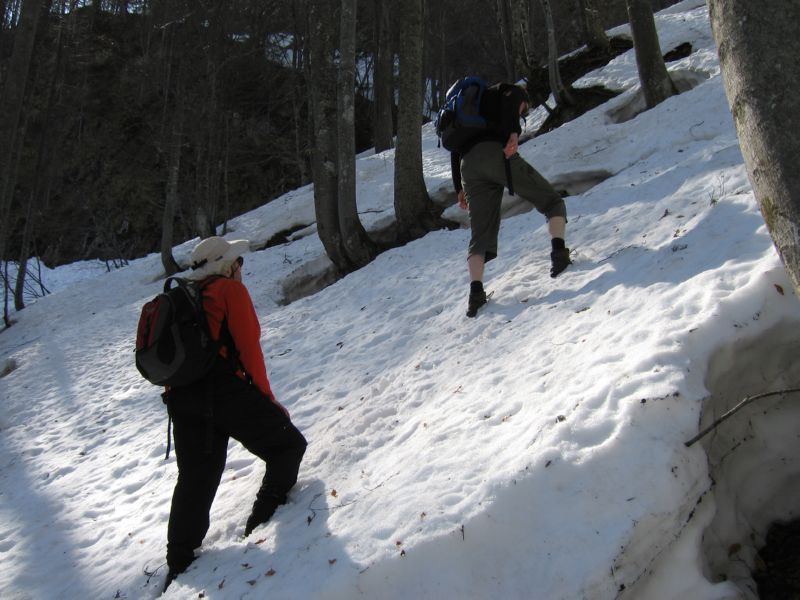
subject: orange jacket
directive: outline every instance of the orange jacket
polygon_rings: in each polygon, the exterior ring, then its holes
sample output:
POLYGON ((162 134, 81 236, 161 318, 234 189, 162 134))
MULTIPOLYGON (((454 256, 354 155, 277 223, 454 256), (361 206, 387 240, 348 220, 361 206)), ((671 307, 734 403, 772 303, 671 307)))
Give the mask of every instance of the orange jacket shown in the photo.
MULTIPOLYGON (((260 343, 261 331, 260 324, 247 288, 241 282, 225 278, 217 278, 202 287, 203 303, 212 337, 216 340, 219 339, 222 321, 227 319, 227 325, 239 355, 241 364, 256 386, 272 400, 276 402, 269 383, 260 343)), ((219 354, 227 356, 227 348, 223 347, 219 354)), ((245 374, 240 369, 236 374, 245 379, 245 374)))

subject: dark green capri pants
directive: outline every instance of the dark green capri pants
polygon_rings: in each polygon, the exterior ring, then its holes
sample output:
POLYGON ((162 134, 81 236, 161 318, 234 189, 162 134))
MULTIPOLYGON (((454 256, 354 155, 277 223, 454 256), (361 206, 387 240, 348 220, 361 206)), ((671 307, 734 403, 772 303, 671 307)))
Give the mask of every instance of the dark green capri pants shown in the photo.
MULTIPOLYGON (((460 161, 462 183, 469 206, 472 236, 469 245, 468 256, 483 255, 487 263, 497 256, 499 230, 501 218, 501 204, 503 191, 507 184, 507 179, 503 146, 500 142, 489 141, 476 144, 460 161)), ((518 154, 514 154, 510 160, 512 183, 514 193, 533 204, 535 208, 547 218, 567 216, 565 203, 550 183, 518 154)))

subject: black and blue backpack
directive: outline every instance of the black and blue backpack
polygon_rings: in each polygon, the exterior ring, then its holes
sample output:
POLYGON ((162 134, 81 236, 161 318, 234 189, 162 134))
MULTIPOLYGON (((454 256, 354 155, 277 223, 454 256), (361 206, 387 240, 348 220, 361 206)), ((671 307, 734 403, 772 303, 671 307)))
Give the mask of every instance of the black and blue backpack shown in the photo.
POLYGON ((468 76, 454 83, 447 92, 444 106, 440 110, 436 120, 436 132, 442 146, 447 150, 453 152, 460 152, 469 141, 487 128, 487 121, 480 113, 480 106, 483 95, 487 88, 487 82, 482 78, 475 76, 468 76))

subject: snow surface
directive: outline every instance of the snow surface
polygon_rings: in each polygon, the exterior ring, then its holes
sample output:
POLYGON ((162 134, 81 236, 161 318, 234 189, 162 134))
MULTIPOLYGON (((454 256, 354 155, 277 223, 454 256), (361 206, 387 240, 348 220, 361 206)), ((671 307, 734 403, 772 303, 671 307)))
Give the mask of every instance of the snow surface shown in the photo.
MULTIPOLYGON (((212 513, 212 525, 194 565, 171 586, 164 598, 379 599, 713 599, 746 597, 741 585, 718 581, 729 547, 703 548, 718 505, 727 507, 714 535, 725 545, 758 531, 739 527, 741 507, 759 513, 758 501, 738 502, 736 448, 725 448, 727 498, 713 486, 706 444, 684 445, 698 430, 705 401, 719 387, 729 408, 740 390, 767 391, 785 382, 756 373, 739 389, 738 374, 768 361, 770 332, 797 330, 800 305, 776 255, 749 185, 722 86, 704 1, 686 0, 657 15, 664 50, 689 40, 695 52, 668 68, 694 88, 622 123, 616 121, 637 102, 636 66, 632 50, 580 82, 623 90, 621 95, 577 120, 521 146, 520 153, 558 186, 581 190, 568 197, 568 241, 576 263, 557 279, 549 279, 549 243, 544 220, 535 210, 503 220, 499 258, 487 266, 487 288, 495 294, 476 319, 466 319, 468 230, 442 231, 381 255, 372 264, 315 294, 283 306, 284 282, 296 271, 321 272, 327 262, 314 228, 312 188, 301 188, 232 221, 228 237, 252 240, 243 273, 261 319, 263 347, 273 388, 310 442, 297 485, 272 521, 243 540, 243 526, 264 466, 234 441, 212 513), (733 347, 760 339, 759 361, 737 363, 733 347), (261 250, 275 232, 305 225, 288 244, 261 250)), ((164 461, 167 419, 158 390, 143 380, 133 366, 133 337, 141 305, 163 286, 159 256, 151 255, 109 273, 100 263, 83 263, 45 272, 45 284, 55 292, 30 304, 0 338, 0 597, 6 599, 155 598, 163 584, 166 526, 176 470, 174 453, 164 461)), ((373 231, 393 221, 393 151, 358 158, 358 202, 363 221, 373 231)), ((423 133, 425 180, 432 195, 450 193, 449 158, 427 125, 423 133)), ((782 489, 784 477, 774 470, 770 480, 749 473, 749 485, 782 489)), ((756 422, 754 413, 729 420, 736 432, 744 431, 756 422)), ((797 428, 782 417, 784 437, 797 446, 797 428)), ((196 239, 174 250, 184 262, 196 239)), ((777 518, 791 516, 791 505, 770 509, 777 518)), ((509 213, 519 212, 519 199, 506 197, 509 213)), ((454 205, 446 215, 465 220, 454 205)))

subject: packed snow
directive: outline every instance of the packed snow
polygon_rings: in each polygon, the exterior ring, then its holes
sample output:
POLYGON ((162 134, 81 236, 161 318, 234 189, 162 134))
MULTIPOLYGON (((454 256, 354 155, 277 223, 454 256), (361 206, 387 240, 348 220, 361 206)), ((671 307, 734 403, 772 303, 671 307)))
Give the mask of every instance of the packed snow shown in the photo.
MULTIPOLYGON (((754 599, 748 568, 771 520, 796 517, 798 489, 796 410, 789 395, 751 404, 690 448, 684 442, 746 395, 796 386, 800 306, 774 249, 747 178, 726 100, 704 1, 686 0, 656 15, 663 51, 689 41, 693 54, 668 66, 687 91, 642 114, 634 54, 630 50, 576 85, 604 85, 623 93, 580 118, 521 146, 520 153, 568 195, 568 242, 576 263, 555 280, 548 275, 550 246, 543 217, 507 196, 498 258, 487 265, 486 286, 493 298, 474 320, 466 318, 468 229, 435 232, 388 253, 330 286, 287 304, 298 279, 322 277, 328 264, 315 230, 312 187, 303 187, 228 223, 227 238, 251 240, 243 271, 263 327, 262 344, 273 389, 309 442, 298 483, 272 520, 244 539, 244 526, 264 465, 232 440, 208 535, 195 562, 166 592, 163 598, 380 599, 754 599), (295 228, 292 242, 264 249, 274 233, 295 228)), ((163 584, 166 525, 177 472, 174 453, 165 461, 167 417, 158 389, 143 380, 133 364, 133 346, 139 310, 164 285, 160 257, 152 255, 110 272, 94 261, 43 272, 50 295, 31 301, 0 338, 0 598, 13 599, 158 598, 163 584)), ((358 157, 358 211, 371 232, 393 221, 393 151, 358 157)), ((423 133, 425 181, 432 195, 453 201, 448 156, 427 124, 423 133)), ((183 264, 197 239, 174 249, 183 264)), ((466 214, 453 204, 444 215, 466 223, 466 214)))

